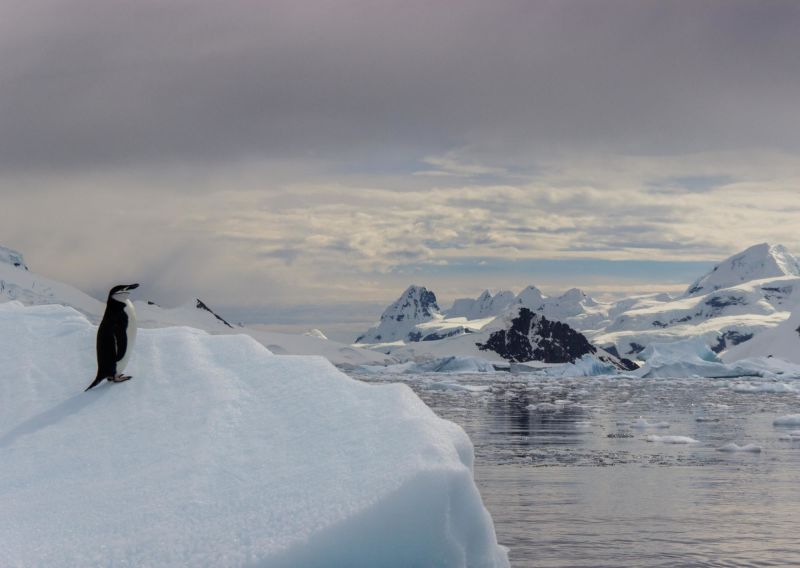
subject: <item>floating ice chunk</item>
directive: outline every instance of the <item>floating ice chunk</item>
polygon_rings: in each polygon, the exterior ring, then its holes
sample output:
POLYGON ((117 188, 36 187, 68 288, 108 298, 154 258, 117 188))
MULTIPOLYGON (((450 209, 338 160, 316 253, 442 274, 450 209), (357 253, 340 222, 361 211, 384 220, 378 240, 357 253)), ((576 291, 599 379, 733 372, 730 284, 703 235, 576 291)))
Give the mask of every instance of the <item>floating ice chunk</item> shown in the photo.
POLYGON ((701 423, 718 422, 721 420, 720 419, 716 417, 700 416, 695 417, 695 421, 701 423))
POLYGON ((737 364, 724 364, 719 358, 708 346, 702 338, 693 338, 669 343, 650 343, 638 356, 641 360, 645 361, 645 365, 633 373, 641 378, 681 378, 693 376, 708 377, 729 377, 762 376, 763 370, 737 364))
POLYGON ((783 435, 778 438, 782 441, 800 442, 800 430, 795 430, 783 435))
POLYGON ((690 437, 684 436, 667 436, 649 435, 644 439, 648 442, 653 442, 671 444, 693 444, 700 443, 699 441, 690 437))
POLYGON ((650 422, 640 416, 633 424, 632 426, 637 429, 665 429, 670 428, 670 423, 662 421, 660 422, 650 422))
POLYGON ((439 381, 433 381, 424 385, 428 390, 453 391, 485 392, 489 390, 490 386, 472 385, 467 385, 453 382, 439 381))
POLYGON ((793 414, 791 415, 785 415, 775 419, 772 424, 775 426, 800 426, 800 414, 793 414))
POLYGON ((760 453, 762 450, 761 446, 754 444, 747 444, 743 446, 739 446, 738 444, 731 442, 717 449, 717 451, 726 452, 741 452, 760 453))
POLYGON ((536 411, 541 412, 553 412, 557 411, 562 408, 557 405, 552 403, 546 402, 541 403, 528 405, 527 409, 536 411))
POLYGON ((736 383, 729 388, 737 393, 795 393, 800 392, 800 389, 791 384, 783 383, 736 383))

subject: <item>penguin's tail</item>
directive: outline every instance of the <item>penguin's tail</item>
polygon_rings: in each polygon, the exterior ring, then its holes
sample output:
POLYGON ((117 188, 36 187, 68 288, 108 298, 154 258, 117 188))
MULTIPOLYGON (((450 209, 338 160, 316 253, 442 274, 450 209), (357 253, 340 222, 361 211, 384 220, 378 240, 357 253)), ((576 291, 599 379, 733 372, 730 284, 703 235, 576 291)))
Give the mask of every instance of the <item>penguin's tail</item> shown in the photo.
POLYGON ((86 388, 84 392, 85 392, 93 388, 99 384, 105 377, 98 375, 92 383, 86 388))

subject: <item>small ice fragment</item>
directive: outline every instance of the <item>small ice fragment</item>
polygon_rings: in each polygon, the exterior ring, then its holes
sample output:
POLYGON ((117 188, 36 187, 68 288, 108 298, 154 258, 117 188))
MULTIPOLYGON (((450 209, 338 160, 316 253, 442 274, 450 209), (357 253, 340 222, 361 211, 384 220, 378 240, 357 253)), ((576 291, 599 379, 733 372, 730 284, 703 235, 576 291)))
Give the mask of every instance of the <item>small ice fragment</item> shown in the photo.
POLYGON ((719 418, 704 416, 696 416, 695 421, 700 423, 713 422, 719 422, 720 420, 719 418))
POLYGON ((649 435, 644 439, 648 442, 654 442, 670 444, 691 444, 700 443, 699 441, 687 436, 667 436, 649 435))
POLYGON ((784 441, 800 442, 800 430, 793 430, 779 437, 779 440, 784 441))
POLYGON ((773 422, 773 426, 796 426, 800 425, 800 414, 794 414, 790 415, 785 415, 775 419, 773 422))
POLYGON ((739 446, 738 444, 731 442, 717 449, 717 451, 726 452, 742 452, 759 453, 763 450, 761 447, 755 444, 747 444, 743 446, 739 446))
POLYGON ((551 403, 545 402, 540 403, 528 405, 527 409, 542 412, 554 412, 559 410, 559 406, 551 403))
POLYGON ((648 422, 647 420, 640 416, 633 424, 632 426, 637 429, 649 429, 647 428, 663 429, 670 428, 670 424, 667 422, 648 422))

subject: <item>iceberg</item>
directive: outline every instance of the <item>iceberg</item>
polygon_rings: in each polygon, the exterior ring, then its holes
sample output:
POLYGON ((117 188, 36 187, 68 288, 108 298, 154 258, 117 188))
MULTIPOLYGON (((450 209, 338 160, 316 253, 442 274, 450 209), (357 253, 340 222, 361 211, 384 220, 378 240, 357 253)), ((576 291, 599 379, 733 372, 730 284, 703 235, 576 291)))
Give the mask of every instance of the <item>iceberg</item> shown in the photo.
POLYGON ((756 366, 744 364, 725 364, 720 359, 701 338, 693 338, 669 343, 653 343, 647 346, 638 356, 646 364, 630 374, 644 378, 677 378, 693 376, 699 376, 713 378, 721 378, 751 376, 762 376, 765 371, 756 366))
POLYGON ((372 566, 509 566, 505 549, 497 544, 492 519, 483 505, 472 474, 473 448, 463 429, 436 416, 405 384, 370 385, 350 379, 321 357, 277 356, 246 335, 212 335, 187 327, 141 329, 128 371, 134 379, 122 384, 104 383, 88 393, 82 392, 94 372, 94 326, 74 309, 56 305, 26 307, 13 301, 0 306, 0 398, 5 402, 0 417, 0 490, 3 513, 0 517, 0 566, 268 566, 273 567, 372 566))

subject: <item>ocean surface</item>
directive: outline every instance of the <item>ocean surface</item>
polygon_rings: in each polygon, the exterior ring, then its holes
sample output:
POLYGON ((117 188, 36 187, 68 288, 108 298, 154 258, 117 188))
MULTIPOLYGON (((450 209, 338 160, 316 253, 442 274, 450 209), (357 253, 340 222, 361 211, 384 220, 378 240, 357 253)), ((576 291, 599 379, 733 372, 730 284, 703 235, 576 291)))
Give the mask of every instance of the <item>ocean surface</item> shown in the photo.
POLYGON ((462 425, 472 439, 476 452, 475 477, 486 505, 494 519, 499 542, 509 548, 512 567, 800 566, 800 431, 800 426, 774 426, 773 421, 780 416, 800 413, 800 380, 766 383, 762 380, 701 379, 551 378, 503 373, 475 375, 381 375, 350 373, 356 378, 370 382, 396 381, 407 383, 438 415, 462 425), (729 443, 757 445, 762 451, 718 451, 729 443), (695 443, 667 443, 682 440, 674 437, 692 438, 695 443))

